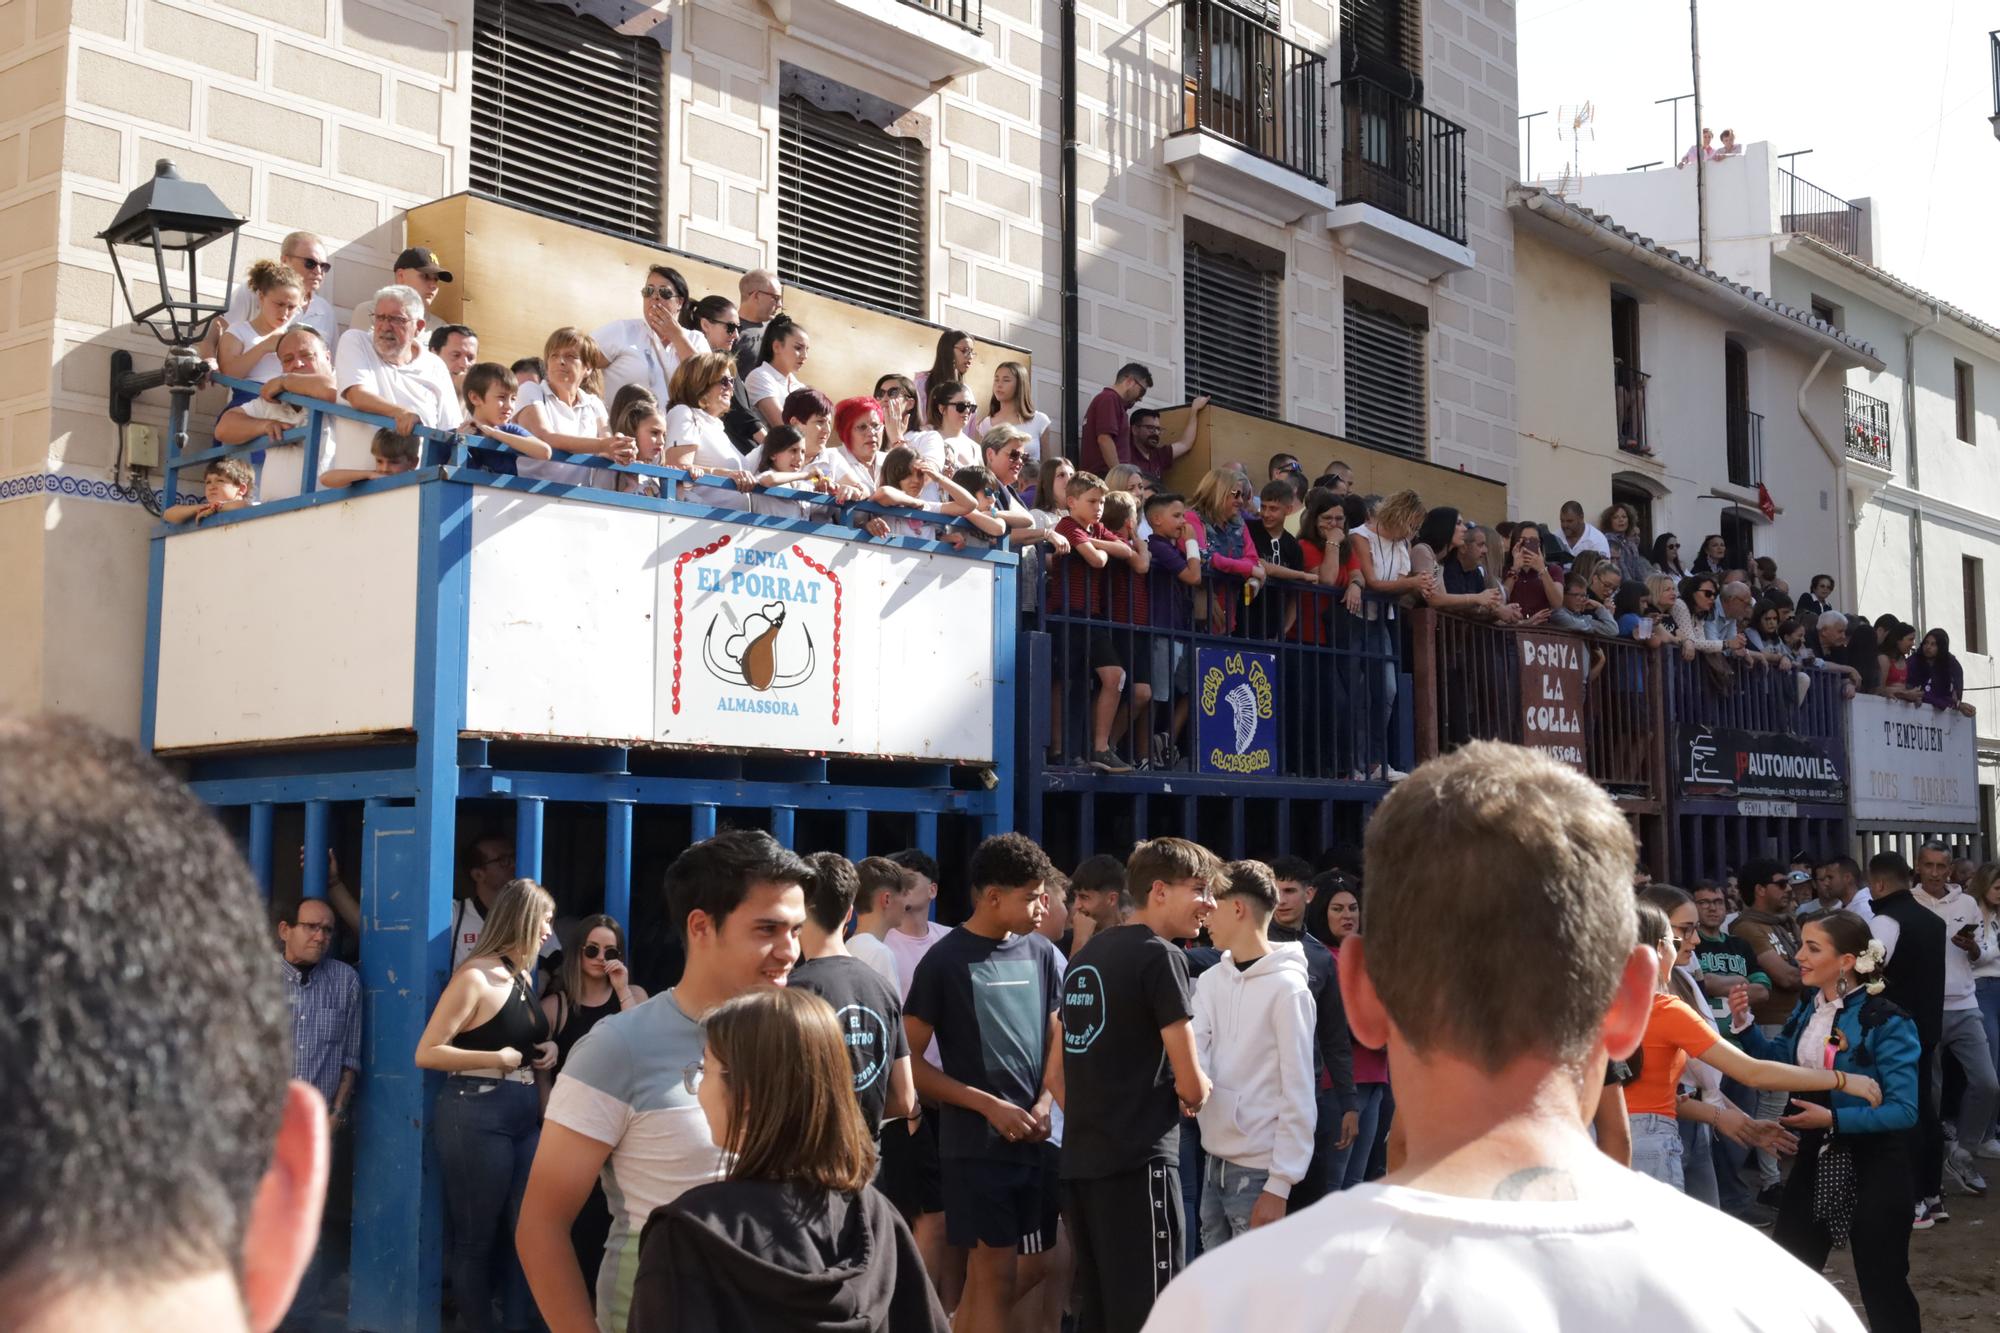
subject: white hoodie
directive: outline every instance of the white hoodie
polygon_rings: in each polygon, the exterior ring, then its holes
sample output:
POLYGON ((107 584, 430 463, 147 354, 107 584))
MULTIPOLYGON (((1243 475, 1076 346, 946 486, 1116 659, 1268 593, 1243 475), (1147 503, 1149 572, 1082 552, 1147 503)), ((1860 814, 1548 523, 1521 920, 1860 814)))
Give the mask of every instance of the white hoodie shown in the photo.
POLYGON ((1196 985, 1192 1025, 1199 1062, 1214 1083, 1211 1096, 1198 1115, 1204 1151, 1238 1166, 1269 1170, 1265 1191, 1283 1199, 1308 1169, 1312 1155, 1316 1115, 1313 1044, 1317 1013, 1310 989, 1303 945, 1295 942, 1274 944, 1270 953, 1241 971, 1228 953, 1201 975, 1196 985))

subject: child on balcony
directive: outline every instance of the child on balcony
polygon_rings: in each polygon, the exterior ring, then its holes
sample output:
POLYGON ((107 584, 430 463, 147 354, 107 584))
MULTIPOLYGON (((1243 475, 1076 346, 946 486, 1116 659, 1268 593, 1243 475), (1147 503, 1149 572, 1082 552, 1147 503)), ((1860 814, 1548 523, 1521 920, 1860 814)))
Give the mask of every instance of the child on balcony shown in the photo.
MULTIPOLYGON (((1143 506, 1133 493, 1113 490, 1105 497, 1103 525, 1134 553, 1125 568, 1108 568, 1103 575, 1109 617, 1115 626, 1135 628, 1113 630, 1119 643, 1130 647, 1120 655, 1130 659, 1135 667, 1129 713, 1130 749, 1143 767, 1151 768, 1151 703, 1156 690, 1166 690, 1168 682, 1156 679, 1152 669, 1150 588, 1151 546, 1138 534, 1143 506)), ((1114 732, 1124 733, 1127 729, 1114 717, 1114 732)))
MULTIPOLYGON (((309 326, 299 325, 286 329, 275 344, 275 357, 282 371, 266 379, 259 395, 245 398, 221 414, 213 434, 217 445, 242 445, 262 438, 268 446, 250 457, 259 498, 268 502, 301 494, 304 459, 304 444, 281 445, 284 433, 307 422, 307 408, 279 401, 279 395, 288 393, 330 402, 336 397, 333 364, 323 338, 309 326)), ((331 466, 334 452, 332 439, 322 439, 318 464, 321 475, 331 466)))
POLYGON ((492 441, 501 448, 469 447, 468 465, 498 475, 517 476, 516 453, 539 460, 552 457, 551 447, 512 420, 519 383, 513 371, 499 362, 479 362, 467 369, 463 389, 468 415, 467 432, 492 441))
POLYGON ((766 467, 752 479, 756 490, 747 498, 751 512, 784 518, 824 519, 829 513, 827 506, 806 501, 764 495, 763 491, 775 488, 832 492, 833 482, 825 475, 808 470, 806 455, 807 443, 802 431, 791 425, 781 425, 767 431, 762 451, 766 467))
POLYGON ((176 524, 199 524, 202 520, 220 512, 248 507, 254 476, 250 463, 240 458, 225 458, 211 461, 204 470, 204 502, 197 504, 182 504, 169 507, 161 514, 164 521, 176 524))
POLYGON ((1071 619, 1070 630, 1059 638, 1064 651, 1056 666, 1056 700, 1051 716, 1052 744, 1060 757, 1063 717, 1063 682, 1081 657, 1098 681, 1099 691, 1091 710, 1090 766, 1104 772, 1125 773, 1132 769, 1110 745, 1110 736, 1128 675, 1110 631, 1096 622, 1105 612, 1100 572, 1115 558, 1132 563, 1137 554, 1102 523, 1106 496, 1104 481, 1092 473, 1077 471, 1069 478, 1064 494, 1067 512, 1054 529, 1070 543, 1072 553, 1051 561, 1047 605, 1053 614, 1071 619))
MULTIPOLYGON (((1003 523, 991 513, 991 500, 983 502, 956 484, 908 446, 898 446, 884 458, 881 481, 872 497, 877 504, 910 508, 945 517, 965 517, 979 532, 996 537, 1006 531, 1003 523), (918 496, 928 486, 933 486, 946 498, 938 501, 925 501, 918 496)), ((938 534, 936 524, 913 519, 899 519, 890 521, 891 535, 933 538, 938 534)))
POLYGON ((323 474, 320 485, 324 489, 337 489, 378 478, 406 473, 416 468, 421 456, 422 443, 415 435, 403 435, 387 427, 376 430, 371 442, 371 453, 376 464, 372 470, 348 469, 332 469, 323 474))

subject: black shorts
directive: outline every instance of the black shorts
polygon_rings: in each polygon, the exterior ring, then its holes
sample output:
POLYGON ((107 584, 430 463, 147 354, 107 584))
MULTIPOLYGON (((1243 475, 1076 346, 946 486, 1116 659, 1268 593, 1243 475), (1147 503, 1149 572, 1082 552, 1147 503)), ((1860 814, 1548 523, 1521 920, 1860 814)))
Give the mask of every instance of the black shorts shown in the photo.
POLYGON ((881 1155, 877 1187, 909 1221, 921 1215, 942 1213, 944 1205, 939 1171, 937 1109, 926 1108, 913 1134, 907 1121, 889 1121, 883 1126, 880 1143, 881 1155))
POLYGON ((941 1163, 947 1241, 954 1246, 1022 1247, 1029 1237, 1039 1237, 1044 1224, 1045 1162, 1038 1157, 1029 1159, 948 1158, 941 1163))
POLYGON ((1058 665, 1065 670, 1072 670, 1080 657, 1092 671, 1107 668, 1121 670, 1126 669, 1113 634, 1108 627, 1097 624, 1084 625, 1071 625, 1064 645, 1066 661, 1058 665))
POLYGON ((1051 1251, 1057 1243, 1063 1194, 1060 1176, 1060 1147, 1052 1143, 1044 1143, 1043 1148, 1042 1211, 1038 1228, 1022 1237, 1017 1247, 1023 1256, 1051 1251))
POLYGON ((1065 1206, 1076 1264, 1074 1307, 1077 1333, 1140 1333, 1159 1294, 1186 1264, 1186 1243, 1178 1161, 1161 1158, 1137 1168, 1100 1178, 1066 1180, 1065 1206))

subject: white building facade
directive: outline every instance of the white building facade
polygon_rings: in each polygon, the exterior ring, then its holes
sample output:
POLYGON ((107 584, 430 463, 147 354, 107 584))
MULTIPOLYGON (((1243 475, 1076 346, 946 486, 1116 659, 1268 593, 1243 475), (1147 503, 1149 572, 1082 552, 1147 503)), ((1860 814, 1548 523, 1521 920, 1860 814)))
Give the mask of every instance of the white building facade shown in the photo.
MULTIPOLYGON (((156 365, 157 344, 129 326, 98 231, 163 157, 247 218, 237 273, 297 228, 326 237, 334 307, 344 311, 381 283, 405 239, 404 210, 466 191, 732 267, 772 266, 793 286, 1018 349, 1064 439, 1085 403, 1128 360, 1149 364, 1162 406, 1207 393, 1239 411, 1507 483, 1516 461, 1513 224, 1504 198, 1517 156, 1513 7, 1470 0, 1186 0, 1174 5, 1042 0, 751 0, 652 5, 611 0, 452 0, 388 7, 357 0, 3 0, 0 35, 0 563, 11 572, 0 598, 10 649, 0 660, 0 707, 76 711, 127 733, 137 729, 149 518, 134 500, 134 447, 105 416, 112 351, 156 365), (1074 380, 1065 385, 1065 219, 1074 211, 1074 380), (1073 23, 1073 211, 1063 196, 1067 24, 1073 23)), ((548 281, 558 247, 508 260, 548 281)), ((482 355, 506 361, 541 349, 489 339, 482 355)), ((577 311, 550 309, 545 323, 593 325, 577 311)), ((141 424, 162 424, 156 394, 138 406, 141 424)), ((994 365, 983 360, 971 377, 983 400, 994 365)), ((196 446, 219 400, 203 397, 196 446)))
MULTIPOLYGON (((1994 839, 1994 787, 2000 783, 2000 720, 1988 581, 2000 560, 2000 475, 1987 452, 2000 445, 2000 328, 1875 266, 1882 220, 1872 199, 1845 199, 1779 168, 1767 144, 1758 143, 1739 158, 1710 164, 1708 174, 1710 264, 1728 278, 1768 293, 1785 307, 1875 348, 1881 365, 1849 367, 1840 377, 1841 484, 1849 504, 1837 604, 1872 619, 1890 613, 1919 629, 1944 628, 1965 671, 1968 700, 1978 707, 1980 818, 1987 846, 1994 839)), ((1697 242, 1694 172, 1666 170, 1582 179, 1574 197, 1667 244, 1686 246, 1697 242)))

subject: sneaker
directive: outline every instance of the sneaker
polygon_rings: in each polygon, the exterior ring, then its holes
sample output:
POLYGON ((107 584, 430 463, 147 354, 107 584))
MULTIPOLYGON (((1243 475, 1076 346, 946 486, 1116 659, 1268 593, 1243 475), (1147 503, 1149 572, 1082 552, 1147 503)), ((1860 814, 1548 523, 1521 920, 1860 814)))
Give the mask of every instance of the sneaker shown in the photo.
POLYGON ((1783 1188, 1781 1184, 1767 1187, 1759 1191, 1756 1197, 1757 1204, 1775 1210, 1779 1205, 1782 1196, 1783 1188))
POLYGON ((1935 1220, 1931 1214, 1926 1203, 1922 1201, 1918 1201, 1915 1206, 1913 1230, 1930 1230, 1935 1224, 1935 1220))
POLYGON ((1407 777, 1407 773, 1389 765, 1384 765, 1382 769, 1383 779, 1392 784, 1400 781, 1407 777))
POLYGON ((1089 760, 1090 766, 1098 771, 1115 774, 1123 774, 1133 772, 1132 767, 1128 764, 1113 749, 1107 748, 1094 753, 1089 760))
POLYGON ((1941 1197, 1932 1197, 1924 1200, 1925 1208, 1932 1220, 1941 1223, 1950 1221, 1950 1214, 1941 1197))
POLYGON ((1941 1129, 1943 1139, 1950 1144, 1956 1144, 1958 1135, 1955 1122, 1947 1119, 1942 1122, 1941 1129))
POLYGON ((1972 1154, 1962 1148, 1953 1147, 1946 1153, 1943 1165, 1946 1178, 1959 1189, 1976 1197, 1983 1197, 1987 1192, 1987 1182, 1975 1166, 1972 1154))
POLYGON ((1989 1160, 2000 1160, 2000 1137, 1986 1139, 1973 1150, 1973 1155, 1977 1158, 1989 1160))

